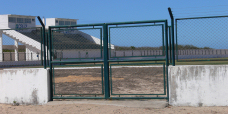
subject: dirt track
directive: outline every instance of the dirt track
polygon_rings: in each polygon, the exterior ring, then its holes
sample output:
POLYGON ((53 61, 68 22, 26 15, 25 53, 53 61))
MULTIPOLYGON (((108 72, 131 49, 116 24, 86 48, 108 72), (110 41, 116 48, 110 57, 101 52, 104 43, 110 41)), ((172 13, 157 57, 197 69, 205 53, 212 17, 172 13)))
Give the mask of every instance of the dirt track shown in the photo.
POLYGON ((32 106, 33 105, 25 106, 21 105, 19 106, 15 106, 3 104, 0 104, 0 114, 227 114, 228 112, 228 107, 174 107, 170 106, 162 109, 140 108, 127 107, 115 106, 105 105, 85 104, 68 104, 56 105, 52 105, 32 106))

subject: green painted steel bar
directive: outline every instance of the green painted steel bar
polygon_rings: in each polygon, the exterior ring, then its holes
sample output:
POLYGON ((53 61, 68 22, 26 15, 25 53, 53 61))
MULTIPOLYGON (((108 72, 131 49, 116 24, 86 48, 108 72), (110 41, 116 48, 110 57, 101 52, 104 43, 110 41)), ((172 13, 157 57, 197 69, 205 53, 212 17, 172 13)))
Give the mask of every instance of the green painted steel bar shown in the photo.
POLYGON ((165 39, 166 47, 165 45, 166 51, 166 66, 168 67, 169 66, 169 62, 168 51, 168 23, 166 19, 165 26, 165 39))
MULTIPOLYGON (((42 31, 43 29, 43 38, 44 44, 43 42, 44 48, 44 69, 46 69, 46 52, 45 43, 46 45, 45 40, 45 26, 40 17, 39 16, 37 17, 43 28, 42 31)), ((41 46, 41 48, 42 48, 42 47, 41 46)))
POLYGON ((166 73, 166 68, 164 63, 163 66, 163 75, 164 81, 163 79, 164 83, 164 93, 167 94, 166 89, 166 79, 165 81, 166 77, 165 79, 166 73))
POLYGON ((110 97, 110 99, 168 99, 168 97, 110 97))
POLYGON ((113 95, 113 91, 112 90, 113 90, 112 77, 112 64, 110 64, 110 84, 111 88, 110 86, 111 89, 111 95, 113 95))
POLYGON ((197 19, 210 18, 217 18, 228 17, 228 15, 223 15, 225 16, 214 16, 202 17, 198 17, 184 18, 178 18, 175 20, 182 20, 193 19, 197 19))
POLYGON ((102 77, 101 75, 102 81, 102 93, 104 96, 104 78, 103 67, 103 63, 101 66, 101 71, 102 77))
POLYGON ((52 75, 53 77, 52 70, 52 62, 51 64, 52 60, 52 48, 51 44, 52 40, 51 42, 51 35, 52 37, 51 33, 51 29, 49 26, 48 32, 49 38, 48 36, 49 42, 49 56, 50 54, 49 64, 50 70, 49 68, 50 74, 50 101, 53 101, 53 78, 52 75))
POLYGON ((171 31, 172 33, 171 32, 172 36, 171 38, 172 38, 171 42, 172 40, 172 48, 171 46, 172 50, 172 65, 175 66, 175 52, 174 39, 174 19, 172 19, 171 24, 172 24, 171 28, 172 27, 171 31))
POLYGON ((41 37, 40 35, 41 39, 41 64, 43 67, 44 62, 43 64, 43 45, 45 41, 44 42, 42 38, 43 32, 41 27, 41 37))
MULTIPOLYGON (((111 27, 108 28, 125 28, 137 27, 141 27, 154 26, 162 26, 163 28, 163 24, 158 24, 154 25, 144 25, 132 26, 123 26, 111 27)), ((109 30, 110 30, 111 29, 109 29, 109 30)))
POLYGON ((51 28, 64 28, 75 27, 79 27, 94 26, 103 26, 104 24, 109 25, 113 25, 128 24, 133 24, 148 23, 154 23, 165 22, 165 20, 148 20, 146 21, 138 21, 124 22, 109 23, 104 23, 90 24, 85 24, 77 25, 65 26, 67 25, 59 26, 48 26, 51 28))
MULTIPOLYGON (((112 99, 169 99, 166 97, 110 97, 110 101, 112 99)), ((53 99, 105 99, 105 97, 60 97, 54 96, 53 99)))
POLYGON ((104 58, 104 73, 105 89, 105 99, 108 99, 110 96, 110 89, 109 85, 110 87, 109 80, 109 63, 108 59, 109 61, 109 57, 108 50, 109 52, 108 47, 108 25, 104 24, 103 27, 103 42, 104 58))
POLYGON ((102 94, 55 94, 54 92, 54 95, 105 95, 101 93, 102 94))
POLYGON ((150 55, 148 56, 131 56, 119 57, 109 57, 112 58, 127 58, 140 57, 161 57, 166 55, 150 55))
POLYGON ((102 28, 85 28, 81 29, 63 29, 51 30, 54 31, 66 31, 79 30, 91 30, 98 29, 102 30, 102 28))
POLYGON ((52 64, 57 63, 68 63, 66 64, 73 63, 100 63, 105 61, 102 60, 97 60, 93 61, 51 61, 52 64))
POLYGON ((110 66, 117 65, 115 66, 124 65, 145 65, 158 64, 164 65, 166 63, 127 63, 123 64, 110 64, 110 66))
POLYGON ((168 50, 168 23, 166 20, 165 25, 165 31, 166 45, 166 71, 167 81, 166 79, 167 83, 167 99, 169 102, 169 90, 168 77, 168 69, 169 63, 168 50))
POLYGON ((53 68, 58 67, 62 67, 66 66, 73 67, 73 66, 80 67, 89 67, 93 66, 91 67, 97 66, 101 66, 103 69, 103 64, 94 64, 96 65, 92 64, 88 64, 84 65, 54 65, 52 66, 53 68))
POLYGON ((137 59, 123 60, 109 60, 109 62, 128 62, 141 61, 165 61, 167 59, 163 58, 159 59, 158 57, 158 59, 154 58, 152 59, 137 59))
POLYGON ((111 92, 111 95, 166 95, 166 93, 158 94, 116 94, 111 92))
POLYGON ((145 21, 137 21, 125 22, 121 22, 111 23, 107 23, 105 24, 111 25, 115 25, 128 24, 134 24, 147 23, 154 23, 165 22, 165 20, 147 20, 145 21))
POLYGON ((53 65, 52 67, 53 69, 52 74, 53 72, 52 77, 53 87, 51 86, 52 87, 54 92, 53 95, 55 95, 55 70, 53 65))
MULTIPOLYGON (((101 59, 101 57, 93 57, 89 58, 57 58, 53 60, 61 60, 59 59, 64 60, 77 59, 86 59, 84 60, 93 59, 101 59)), ((101 47, 102 49, 102 46, 101 47)))
POLYGON ((162 24, 162 55, 164 55, 164 26, 162 24))
MULTIPOLYGON (((175 49, 174 44, 174 19, 171 8, 169 7, 168 9, 171 20, 171 24, 172 30, 171 29, 172 33, 172 65, 175 66, 175 51, 174 47, 175 49)), ((177 34, 176 33, 176 35, 177 35, 177 34)))
POLYGON ((171 39, 172 39, 171 36, 171 26, 167 27, 169 28, 169 51, 170 55, 169 53, 170 57, 170 63, 172 63, 172 52, 171 39))
POLYGON ((69 97, 71 96, 65 97, 60 97, 54 96, 53 99, 106 99, 103 97, 69 97))

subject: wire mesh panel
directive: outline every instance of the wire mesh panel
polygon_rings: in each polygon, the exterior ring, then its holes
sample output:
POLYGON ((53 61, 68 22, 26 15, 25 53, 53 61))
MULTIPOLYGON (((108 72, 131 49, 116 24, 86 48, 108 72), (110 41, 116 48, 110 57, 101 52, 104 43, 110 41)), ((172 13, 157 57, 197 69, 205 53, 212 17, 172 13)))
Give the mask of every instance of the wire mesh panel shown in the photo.
POLYGON ((109 40, 110 56, 111 58, 122 57, 141 57, 156 56, 160 56, 164 55, 164 25, 162 24, 158 24, 156 25, 150 25, 124 26, 110 27, 109 30, 109 40))
MULTIPOLYGON (((85 98, 98 99, 119 99, 118 95, 136 95, 135 98, 142 98, 137 95, 153 95, 148 97, 142 97, 145 98, 167 99, 166 88, 165 66, 164 63, 157 63, 157 61, 166 61, 166 66, 168 66, 168 48, 164 46, 165 41, 167 46, 168 44, 167 20, 157 20, 153 21, 146 21, 132 22, 114 23, 92 24, 65 26, 49 26, 48 34, 49 36, 49 49, 52 51, 47 55, 50 55, 50 70, 52 77, 50 82, 53 87, 53 96, 50 98, 57 99, 70 99, 68 98, 77 99, 85 98), (126 66, 134 67, 136 72, 131 72, 126 66), (117 65, 113 64, 110 67, 110 63, 118 62, 127 63, 117 65), (126 49, 127 51, 123 52, 119 52, 124 54, 119 56, 117 51, 122 51, 122 49, 126 49), (76 68, 73 68, 68 64, 74 64, 76 68), (113 69, 113 67, 119 66, 122 68, 113 69), (132 62, 136 62, 137 60, 138 64, 129 64, 132 62), (78 68, 84 65, 86 65, 84 69, 78 68), (143 72, 149 74, 143 77, 143 72), (149 59, 144 59, 140 57, 148 57, 149 59), (155 81, 160 83, 151 84, 155 81), (152 69, 155 72, 149 73, 152 69), (131 59, 131 57, 139 57, 137 58, 131 59), (94 68, 89 68, 92 64, 94 68), (121 58, 126 56, 130 58, 121 58), (104 70, 104 79, 103 76, 103 68, 104 70), (147 84, 142 85, 145 81, 147 84), (151 69, 147 69, 148 65, 151 69), (163 87, 163 91, 159 89, 163 87), (97 63, 100 68, 97 68, 97 63), (104 69, 101 64, 104 64, 104 69), (63 68, 65 67, 70 67, 72 68, 63 68), (55 66, 58 65, 59 69, 55 66), (158 69, 156 67, 160 65, 158 69), (117 74, 121 72, 121 75, 117 74), (122 89, 124 93, 121 93, 122 89), (109 96, 111 92, 112 96, 109 96), (162 95, 164 96, 157 96, 162 95)), ((127 98, 133 98, 132 96, 127 98)))
POLYGON ((4 29, 0 30, 0 37, 2 41, 2 52, 0 52, 0 59, 1 63, 0 64, 6 66, 11 66, 11 65, 15 66, 34 65, 41 65, 41 61, 42 59, 41 55, 42 33, 41 28, 25 28, 23 29, 4 29), (27 63, 25 62, 17 62, 20 61, 28 61, 27 63), (29 60, 34 62, 30 62, 32 64, 29 64, 29 60), (5 61, 12 61, 11 63, 7 62, 5 61))
POLYGON ((221 17, 212 17, 194 18, 190 18, 176 19, 176 50, 177 60, 180 61, 197 61, 212 60, 210 61, 216 60, 218 61, 227 60, 228 54, 228 47, 226 42, 228 42, 228 32, 227 34, 228 28, 228 16, 225 16, 221 17))
POLYGON ((102 95, 104 94, 103 89, 103 65, 101 64, 97 64, 95 65, 66 65, 56 66, 52 67, 54 68, 53 72, 54 80, 53 85, 54 83, 54 95, 76 95, 74 96, 81 95, 89 95, 94 97, 94 95, 102 95))
POLYGON ((52 34, 53 40, 52 45, 53 43, 53 48, 54 60, 58 60, 75 59, 97 59, 102 58, 102 29, 100 28, 89 28, 77 29, 71 28, 73 29, 69 29, 63 28, 65 29, 57 30, 53 30, 52 34))
POLYGON ((166 85, 165 68, 165 64, 163 63, 150 63, 146 62, 148 63, 137 63, 117 64, 111 64, 110 66, 110 70, 111 90, 111 95, 125 95, 123 96, 130 95, 166 95, 166 85))

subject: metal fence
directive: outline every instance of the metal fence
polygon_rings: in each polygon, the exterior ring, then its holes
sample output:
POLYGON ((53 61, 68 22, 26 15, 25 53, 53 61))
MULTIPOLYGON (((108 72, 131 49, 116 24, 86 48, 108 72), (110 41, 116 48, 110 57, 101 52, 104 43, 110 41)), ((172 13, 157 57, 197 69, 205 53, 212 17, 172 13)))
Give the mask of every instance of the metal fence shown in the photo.
POLYGON ((10 66, 18 66, 37 65, 42 65, 42 59, 43 61, 41 45, 42 45, 42 28, 38 27, 39 28, 35 28, 15 29, 1 29, 0 31, 1 45, 0 43, 1 48, 0 56, 0 64, 5 67, 10 66))
POLYGON ((208 17, 186 18, 182 18, 176 19, 176 58, 177 62, 196 61, 227 61, 228 59, 228 55, 227 50, 228 48, 226 43, 228 38, 227 34, 228 28, 228 16, 217 16, 213 17, 208 17))
POLYGON ((84 98, 89 99, 168 99, 168 84, 167 71, 169 63, 168 62, 168 45, 168 33, 167 20, 156 20, 154 21, 128 22, 118 23, 92 24, 69 26, 50 26, 48 33, 49 37, 48 43, 49 43, 48 47, 51 51, 49 52, 50 58, 49 64, 50 66, 51 77, 53 77, 50 81, 52 94, 51 98, 56 99, 80 99, 84 98))

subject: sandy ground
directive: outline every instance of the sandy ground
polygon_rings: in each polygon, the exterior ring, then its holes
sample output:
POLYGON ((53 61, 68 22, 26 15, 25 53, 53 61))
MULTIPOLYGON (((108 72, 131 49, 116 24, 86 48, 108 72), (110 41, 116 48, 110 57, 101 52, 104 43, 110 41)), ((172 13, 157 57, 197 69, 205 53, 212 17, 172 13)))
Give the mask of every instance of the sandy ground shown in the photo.
MULTIPOLYGON (((164 82, 163 67, 130 67, 132 68, 127 67, 124 67, 120 68, 112 68, 110 71, 110 80, 112 92, 114 94, 163 94, 165 90, 164 86, 164 82)), ((102 79, 104 84, 104 78, 102 77, 102 73, 100 68, 92 68, 90 69, 55 69, 54 74, 54 88, 55 94, 65 95, 74 94, 102 94, 102 90, 104 90, 104 86, 102 86, 102 79)))
POLYGON ((0 104, 0 114, 227 114, 228 112, 228 107, 175 107, 171 106, 161 109, 141 108, 137 108, 118 106, 103 105, 87 104, 72 104, 52 105, 36 105, 38 106, 31 105, 25 106, 19 105, 21 106, 15 106, 3 104, 0 104))

